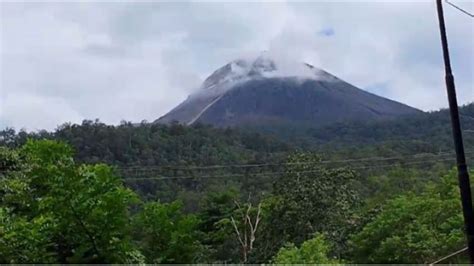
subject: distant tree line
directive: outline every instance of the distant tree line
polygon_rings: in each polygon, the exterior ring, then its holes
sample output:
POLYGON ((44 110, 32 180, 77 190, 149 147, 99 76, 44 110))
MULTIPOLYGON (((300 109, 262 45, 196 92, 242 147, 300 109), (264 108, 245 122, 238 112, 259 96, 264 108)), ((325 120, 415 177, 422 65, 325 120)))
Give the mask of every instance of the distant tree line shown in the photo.
MULTIPOLYGON (((85 119, 81 125, 63 124, 53 132, 30 132, 7 129, 0 131, 0 263, 305 263, 428 263, 464 247, 463 226, 452 155, 439 153, 452 151, 449 118, 446 110, 391 121, 362 123, 343 123, 321 128, 294 128, 292 134, 266 129, 221 129, 203 125, 185 126, 177 124, 165 125, 124 122, 116 127, 85 119)), ((474 130, 474 104, 461 107, 464 130, 474 130)), ((474 134, 466 133, 465 142, 468 159, 473 158, 474 134)), ((466 262, 462 256, 448 261, 456 263, 466 262)))
POLYGON ((347 168, 327 168, 318 164, 320 157, 311 153, 296 153, 288 157, 284 175, 274 182, 272 192, 257 199, 239 196, 239 191, 231 189, 209 192, 199 201, 199 209, 191 213, 185 212, 180 199, 167 203, 154 200, 141 200, 137 194, 123 184, 123 180, 106 164, 84 164, 75 162, 71 147, 61 142, 46 140, 30 140, 16 150, 0 146, 0 263, 194 263, 205 262, 234 263, 238 262, 249 263, 429 263, 448 253, 462 248, 464 244, 463 225, 454 170, 443 175, 440 182, 426 184, 420 192, 406 191, 380 202, 377 207, 369 207, 356 190, 357 173, 347 168))

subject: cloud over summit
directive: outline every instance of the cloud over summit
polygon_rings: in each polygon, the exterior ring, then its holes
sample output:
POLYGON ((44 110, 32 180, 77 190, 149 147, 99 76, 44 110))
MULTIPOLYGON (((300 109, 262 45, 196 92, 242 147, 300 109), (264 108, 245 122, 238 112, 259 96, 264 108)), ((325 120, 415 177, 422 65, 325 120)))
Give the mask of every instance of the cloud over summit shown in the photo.
MULTIPOLYGON (((44 128, 51 129, 63 122, 98 118, 107 123, 117 123, 121 120, 139 121, 156 119, 187 97, 209 75, 217 68, 246 54, 266 50, 297 61, 304 61, 326 70, 357 86, 425 110, 430 110, 447 106, 444 85, 441 51, 434 4, 430 1, 416 3, 390 2, 240 3, 108 3, 1 3, 0 127, 11 126, 33 130, 44 128)), ((474 101, 474 35, 474 25, 470 19, 447 7, 445 9, 453 66, 460 103, 474 101)), ((466 9, 474 8, 472 2, 461 2, 466 9)))

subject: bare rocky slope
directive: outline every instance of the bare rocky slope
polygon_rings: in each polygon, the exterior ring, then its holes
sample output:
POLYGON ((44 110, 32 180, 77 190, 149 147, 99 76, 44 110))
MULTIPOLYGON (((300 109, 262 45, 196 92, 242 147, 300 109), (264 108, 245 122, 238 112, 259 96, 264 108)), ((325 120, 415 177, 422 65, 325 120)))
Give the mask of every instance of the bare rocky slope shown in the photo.
POLYGON ((196 123, 210 124, 221 127, 231 126, 300 124, 305 125, 322 126, 337 122, 354 121, 384 120, 412 114, 421 113, 421 111, 401 103, 381 97, 358 88, 324 71, 305 63, 296 63, 280 62, 263 55, 256 58, 236 60, 220 68, 205 80, 200 89, 183 102, 168 113, 154 122, 161 123, 170 123, 174 121, 188 125, 196 123))

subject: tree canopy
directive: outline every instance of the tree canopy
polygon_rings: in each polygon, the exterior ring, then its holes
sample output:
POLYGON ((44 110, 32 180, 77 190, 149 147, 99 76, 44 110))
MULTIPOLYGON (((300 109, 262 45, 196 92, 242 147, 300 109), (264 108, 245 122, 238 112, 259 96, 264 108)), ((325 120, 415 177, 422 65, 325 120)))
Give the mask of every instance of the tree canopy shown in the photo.
MULTIPOLYGON (((445 110, 390 122, 376 122, 355 124, 345 123, 317 129, 299 130, 299 136, 281 139, 278 134, 270 135, 245 129, 218 129, 202 125, 191 126, 122 123, 118 126, 109 126, 97 121, 85 121, 80 125, 64 124, 54 132, 41 131, 34 133, 7 129, 0 132, 0 263, 323 263, 429 263, 462 248, 465 243, 457 183, 453 167, 453 155, 442 151, 449 146, 449 127, 445 110)), ((469 148, 474 136, 465 136, 468 158, 472 153, 469 148)), ((461 109, 462 114, 474 114, 472 104, 461 109)), ((468 261, 461 255, 446 262, 461 263, 468 261)), ((468 130, 472 124, 463 120, 468 130)))

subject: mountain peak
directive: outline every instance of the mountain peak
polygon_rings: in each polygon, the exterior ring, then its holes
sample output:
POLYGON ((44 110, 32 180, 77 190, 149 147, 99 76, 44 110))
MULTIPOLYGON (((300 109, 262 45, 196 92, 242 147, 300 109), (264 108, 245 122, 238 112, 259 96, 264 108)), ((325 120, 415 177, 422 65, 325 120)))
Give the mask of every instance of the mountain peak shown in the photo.
POLYGON ((291 60, 284 60, 264 53, 257 56, 237 59, 216 70, 206 79, 199 90, 167 114, 155 121, 159 123, 168 123, 175 121, 189 125, 197 122, 219 126, 230 126, 276 124, 300 124, 323 125, 344 121, 367 120, 379 120, 390 119, 404 115, 417 113, 420 111, 411 107, 364 91, 328 73, 309 64, 291 60))
POLYGON ((316 80, 326 78, 332 78, 327 73, 309 64, 301 62, 289 60, 285 60, 275 57, 271 57, 267 52, 263 52, 257 56, 236 59, 220 68, 210 75, 204 82, 201 88, 206 89, 211 89, 223 84, 234 85, 235 82, 246 81, 253 79, 269 78, 282 77, 295 78, 312 79, 316 80))

